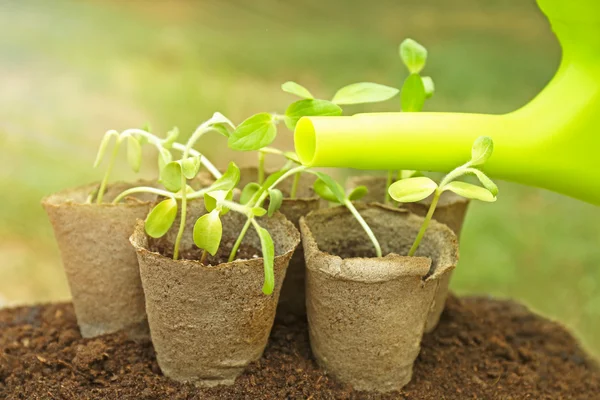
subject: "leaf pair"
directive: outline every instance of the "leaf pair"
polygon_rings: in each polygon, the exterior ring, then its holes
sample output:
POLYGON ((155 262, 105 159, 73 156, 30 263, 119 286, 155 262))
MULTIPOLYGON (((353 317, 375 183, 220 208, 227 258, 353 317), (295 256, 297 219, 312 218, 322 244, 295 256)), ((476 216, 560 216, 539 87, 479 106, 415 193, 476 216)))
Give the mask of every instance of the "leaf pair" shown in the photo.
MULTIPOLYGON (((163 168, 160 171, 160 182, 164 185, 166 189, 172 192, 178 192, 183 188, 185 179, 193 179, 197 174, 201 165, 200 157, 196 156, 176 161, 171 161, 165 164, 163 168)), ((162 151, 160 157, 164 156, 162 151)))
POLYGON ((352 192, 347 195, 341 185, 328 175, 318 172, 312 172, 318 177, 313 186, 315 193, 325 200, 333 203, 344 204, 348 201, 356 201, 363 197, 368 193, 368 189, 364 186, 360 186, 353 189, 352 192))
MULTIPOLYGON (((418 202, 432 195, 438 188, 437 183, 427 177, 417 177, 398 181, 394 183, 389 187, 388 191, 391 197, 395 200, 402 203, 418 202)), ((486 188, 463 182, 457 181, 453 181, 444 186, 440 191, 451 191, 466 198, 479 200, 487 202, 492 202, 496 201, 496 196, 486 188)))
POLYGON ((120 147, 121 143, 125 135, 127 137, 127 159, 128 163, 135 173, 139 172, 142 160, 142 139, 130 134, 120 135, 116 130, 109 130, 104 136, 101 142, 94 164, 94 168, 98 167, 105 155, 108 145, 113 137, 115 138, 115 152, 120 147))
POLYGON ((402 87, 401 96, 401 110, 404 112, 418 112, 423 109, 426 99, 432 97, 435 90, 435 86, 431 77, 421 77, 420 73, 426 65, 427 57, 428 53, 425 47, 411 39, 406 39, 400 46, 399 51, 401 59, 409 71, 410 75, 405 80, 402 87))

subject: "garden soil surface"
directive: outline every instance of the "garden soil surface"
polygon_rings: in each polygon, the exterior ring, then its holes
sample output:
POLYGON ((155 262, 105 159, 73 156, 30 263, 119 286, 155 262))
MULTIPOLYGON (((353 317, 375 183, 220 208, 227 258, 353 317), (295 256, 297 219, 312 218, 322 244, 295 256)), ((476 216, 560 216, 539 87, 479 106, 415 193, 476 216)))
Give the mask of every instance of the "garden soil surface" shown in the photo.
POLYGON ((515 303, 484 298, 450 298, 438 328, 424 339, 421 353, 416 362, 413 380, 402 392, 383 395, 354 391, 349 387, 338 383, 319 369, 311 357, 306 322, 298 318, 276 322, 267 348, 261 360, 252 364, 233 386, 202 389, 172 381, 160 374, 151 343, 133 343, 119 333, 92 339, 81 339, 71 304, 60 304, 0 310, 0 399, 134 399, 138 400, 165 399, 446 399, 600 399, 600 371, 579 347, 574 338, 562 327, 533 314, 523 307, 515 303))

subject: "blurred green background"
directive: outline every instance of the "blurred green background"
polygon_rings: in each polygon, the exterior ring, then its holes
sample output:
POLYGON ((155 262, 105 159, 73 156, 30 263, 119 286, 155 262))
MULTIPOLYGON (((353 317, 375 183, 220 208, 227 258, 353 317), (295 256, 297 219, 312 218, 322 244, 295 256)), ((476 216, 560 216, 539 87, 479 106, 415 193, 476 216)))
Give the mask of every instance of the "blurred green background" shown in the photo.
MULTIPOLYGON (((218 109, 237 123, 256 111, 281 111, 293 99, 278 88, 286 80, 299 81, 320 97, 330 97, 338 87, 361 80, 399 86, 405 75, 396 47, 407 35, 423 43, 431 52, 426 73, 436 80, 437 94, 426 106, 428 110, 503 113, 528 102, 550 79, 559 63, 560 51, 547 22, 532 0, 303 0, 291 3, 279 0, 130 1, 0 0, 0 223, 0 298, 3 304, 68 299, 68 289, 51 229, 39 202, 43 196, 60 189, 99 179, 102 173, 91 168, 99 140, 106 130, 139 127, 148 122, 160 133, 175 125, 188 135, 196 125, 218 109)), ((600 355, 600 209, 553 193, 504 183, 497 204, 474 204, 469 213, 461 243, 461 263, 451 284, 459 294, 488 294, 515 298, 572 328, 592 351, 600 355)), ((222 138, 212 136, 199 145, 222 166, 232 156, 222 138)), ((398 110, 397 100, 365 110, 398 110)), ((118 170, 123 180, 133 178, 122 159, 118 170)), ((279 137, 279 146, 291 148, 291 133, 279 137)), ((154 157, 149 156, 144 169, 150 177, 154 169, 154 157)), ((255 161, 234 156, 240 163, 255 161)))

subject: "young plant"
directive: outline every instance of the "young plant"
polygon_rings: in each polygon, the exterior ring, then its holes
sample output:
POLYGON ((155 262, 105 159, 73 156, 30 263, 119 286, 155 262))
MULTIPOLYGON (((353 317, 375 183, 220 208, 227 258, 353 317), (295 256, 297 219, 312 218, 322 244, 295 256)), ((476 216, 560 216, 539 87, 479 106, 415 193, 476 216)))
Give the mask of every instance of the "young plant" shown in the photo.
MULTIPOLYGON (((435 90, 435 86, 432 78, 428 76, 422 76, 420 75, 426 64, 428 53, 426 48, 412 39, 408 38, 402 42, 399 48, 400 57, 409 72, 409 76, 405 80, 401 89, 401 110, 404 112, 418 112, 422 110, 426 100, 432 97, 435 90)), ((391 199, 388 190, 394 179, 394 171, 390 170, 387 175, 384 203, 389 203, 391 199)), ((419 171, 399 171, 397 175, 397 179, 407 179, 419 175, 419 171)))
POLYGON ((412 177, 395 182, 388 189, 390 196, 395 200, 402 203, 415 202, 421 201, 433 194, 433 199, 422 225, 407 256, 413 256, 417 250, 432 218, 441 195, 444 191, 451 191, 466 198, 490 202, 496 202, 499 187, 480 169, 491 156, 493 152, 493 142, 491 138, 486 136, 481 136, 475 140, 472 148, 470 160, 452 171, 443 178, 439 185, 428 177, 412 177), (483 187, 456 180, 464 175, 475 175, 483 187))
POLYGON ((347 195, 342 186, 331 177, 321 172, 309 171, 318 177, 314 184, 314 190, 323 199, 333 203, 345 206, 359 223, 371 241, 375 250, 377 257, 382 257, 382 252, 381 247, 377 239, 372 230, 351 202, 358 200, 367 194, 367 188, 363 186, 357 187, 347 195))

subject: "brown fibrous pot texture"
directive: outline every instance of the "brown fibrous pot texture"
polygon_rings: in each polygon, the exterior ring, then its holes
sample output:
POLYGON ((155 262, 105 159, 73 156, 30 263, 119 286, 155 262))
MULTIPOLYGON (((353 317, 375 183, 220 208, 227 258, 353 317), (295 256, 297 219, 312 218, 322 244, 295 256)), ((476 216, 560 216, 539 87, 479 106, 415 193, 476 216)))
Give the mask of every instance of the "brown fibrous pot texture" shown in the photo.
MULTIPOLYGON (((220 253, 215 260, 215 265, 204 265, 196 259, 174 260, 161 254, 161 250, 173 245, 178 225, 178 219, 164 238, 157 240, 149 238, 145 233, 143 221, 139 221, 131 240, 138 254, 141 276, 146 298, 146 305, 151 335, 160 368, 166 376, 181 382, 190 382, 199 386, 213 386, 221 384, 231 384, 250 362, 259 359, 265 348, 274 319, 279 294, 289 261, 299 242, 299 231, 279 212, 271 218, 260 218, 258 223, 269 231, 275 243, 275 289, 271 295, 263 294, 262 289, 264 277, 263 260, 260 253, 260 241, 253 229, 249 230, 242 244, 248 254, 257 251, 250 258, 218 263, 218 259, 225 259, 246 220, 245 216, 232 212, 222 216, 223 236, 220 253)), ((181 253, 190 257, 201 252, 195 252, 192 233, 195 220, 205 212, 202 200, 189 203, 186 227, 181 244, 181 253)))
POLYGON ((369 205, 357 204, 357 209, 372 229, 379 241, 385 257, 376 258, 371 242, 362 228, 347 209, 340 207, 312 212, 300 222, 307 266, 307 310, 311 348, 316 359, 323 368, 342 382, 351 384, 356 390, 371 390, 383 392, 398 390, 411 380, 412 366, 418 354, 428 315, 433 307, 435 295, 441 280, 455 268, 458 257, 457 241, 453 232, 443 224, 432 222, 415 257, 401 256, 407 253, 423 221, 421 217, 405 211, 375 204, 369 205))
POLYGON ((134 183, 117 183, 109 185, 102 204, 90 203, 89 196, 99 189, 97 183, 63 191, 49 196, 42 200, 42 204, 48 215, 54 231, 68 281, 79 326, 83 337, 91 337, 123 330, 127 332, 132 339, 141 339, 148 336, 144 299, 136 254, 128 240, 137 219, 146 217, 155 196, 144 194, 128 197, 118 204, 109 203, 121 192, 135 186, 154 186, 152 182, 141 181, 134 183))

